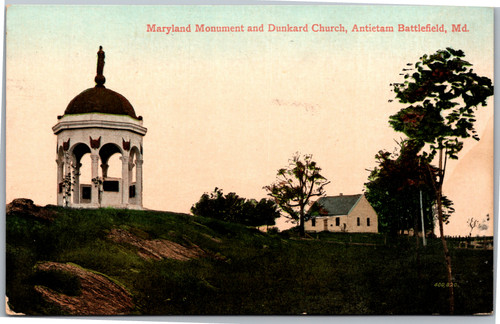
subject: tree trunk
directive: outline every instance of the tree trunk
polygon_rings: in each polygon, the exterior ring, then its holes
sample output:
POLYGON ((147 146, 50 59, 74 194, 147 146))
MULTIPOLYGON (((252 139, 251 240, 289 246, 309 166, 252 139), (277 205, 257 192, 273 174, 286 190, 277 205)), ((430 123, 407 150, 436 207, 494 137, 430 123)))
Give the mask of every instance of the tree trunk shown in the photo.
POLYGON ((442 198, 442 188, 444 175, 443 164, 443 150, 441 149, 439 153, 439 167, 440 177, 439 182, 436 189, 437 198, 438 216, 439 228, 441 240, 443 247, 444 254, 447 270, 447 276, 449 292, 449 309, 450 315, 454 314, 454 291, 452 277, 451 257, 448 249, 446 240, 444 236, 443 223, 442 198))
POLYGON ((441 240, 443 247, 444 255, 446 263, 447 270, 447 274, 449 293, 449 307, 450 315, 454 314, 454 293, 452 277, 451 257, 448 249, 446 240, 444 236, 443 225, 442 207, 441 194, 442 196, 441 190, 441 186, 437 194, 438 214, 439 228, 440 232, 441 240))
POLYGON ((304 207, 302 206, 300 206, 300 210, 299 229, 299 233, 300 237, 305 237, 304 219, 304 207))

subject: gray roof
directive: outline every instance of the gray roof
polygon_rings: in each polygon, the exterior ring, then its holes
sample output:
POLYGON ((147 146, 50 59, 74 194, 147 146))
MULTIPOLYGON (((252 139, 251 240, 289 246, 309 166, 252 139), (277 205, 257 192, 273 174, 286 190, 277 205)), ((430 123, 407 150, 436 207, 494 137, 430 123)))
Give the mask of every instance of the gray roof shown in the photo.
MULTIPOLYGON (((360 193, 356 195, 344 195, 323 197, 319 198, 316 202, 316 204, 319 204, 324 211, 326 211, 328 216, 337 215, 348 215, 351 210, 356 204, 362 196, 360 193)), ((323 215, 323 213, 319 213, 323 215)))

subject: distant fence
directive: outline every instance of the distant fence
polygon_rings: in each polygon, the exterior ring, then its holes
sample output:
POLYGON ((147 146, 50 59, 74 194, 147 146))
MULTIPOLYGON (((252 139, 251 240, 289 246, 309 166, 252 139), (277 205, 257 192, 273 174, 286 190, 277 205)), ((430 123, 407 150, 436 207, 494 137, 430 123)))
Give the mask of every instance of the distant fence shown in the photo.
POLYGON ((449 242, 453 242, 456 248, 463 249, 480 249, 491 250, 493 249, 494 241, 492 236, 477 237, 473 237, 465 236, 467 237, 457 236, 452 236, 447 238, 449 242))

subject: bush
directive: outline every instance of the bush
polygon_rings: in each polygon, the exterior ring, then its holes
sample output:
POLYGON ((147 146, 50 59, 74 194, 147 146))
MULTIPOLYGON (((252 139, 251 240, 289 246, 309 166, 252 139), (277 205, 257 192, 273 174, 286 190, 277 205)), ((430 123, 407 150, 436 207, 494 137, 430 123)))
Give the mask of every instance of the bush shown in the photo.
POLYGON ((205 193, 201 196, 200 200, 190 209, 193 214, 198 216, 212 218, 228 222, 238 223, 250 226, 275 225, 275 219, 280 216, 276 205, 273 201, 266 199, 262 199, 258 202, 253 199, 248 200, 239 196, 232 192, 226 195, 223 194, 222 189, 216 188, 211 194, 205 193))

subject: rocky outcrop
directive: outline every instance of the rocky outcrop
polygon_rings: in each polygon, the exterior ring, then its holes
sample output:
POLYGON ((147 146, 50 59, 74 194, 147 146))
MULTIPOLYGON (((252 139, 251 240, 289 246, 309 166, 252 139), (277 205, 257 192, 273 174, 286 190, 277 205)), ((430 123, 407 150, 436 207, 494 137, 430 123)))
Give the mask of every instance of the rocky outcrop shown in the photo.
POLYGON ((65 271, 77 276, 81 284, 81 294, 77 296, 69 296, 53 290, 48 287, 40 286, 35 286, 35 290, 41 294, 47 301, 54 303, 62 309, 72 315, 124 315, 129 313, 133 310, 134 306, 132 298, 126 289, 115 283, 103 275, 98 274, 84 269, 72 264, 67 264, 52 262, 45 262, 37 265, 37 270, 42 271, 65 271))
POLYGON ((6 205, 6 215, 17 214, 25 217, 32 218, 39 220, 48 221, 53 221, 55 217, 55 212, 51 210, 34 204, 34 202, 30 199, 23 198, 14 199, 11 203, 6 205))
POLYGON ((160 260, 166 258, 184 261, 199 257, 205 254, 199 247, 193 244, 189 247, 186 247, 174 242, 163 239, 158 239, 150 240, 141 238, 123 229, 112 229, 107 237, 117 243, 123 243, 132 245, 138 248, 138 255, 146 259, 160 260))

